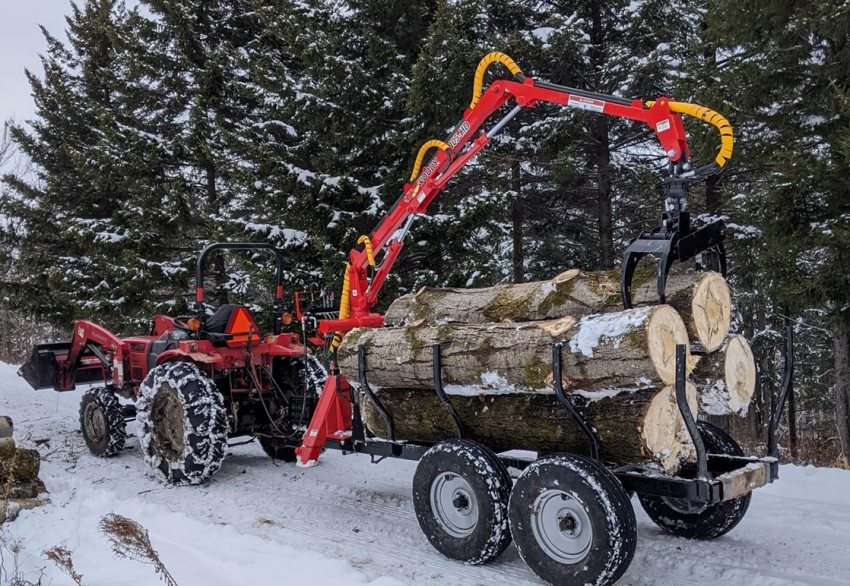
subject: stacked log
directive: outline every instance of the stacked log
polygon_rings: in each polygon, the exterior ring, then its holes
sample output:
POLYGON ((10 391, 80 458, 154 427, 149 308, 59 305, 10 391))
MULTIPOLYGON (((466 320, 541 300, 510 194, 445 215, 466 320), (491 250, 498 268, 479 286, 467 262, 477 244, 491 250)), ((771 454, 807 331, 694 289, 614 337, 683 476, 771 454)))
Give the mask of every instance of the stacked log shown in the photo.
MULTIPOLYGON (((424 287, 415 294, 403 296, 392 303, 385 316, 385 324, 391 326, 407 325, 422 319, 431 324, 452 323, 480 324, 507 320, 517 322, 558 319, 567 316, 579 316, 622 311, 619 269, 586 273, 573 269, 560 274, 550 281, 515 284, 500 284, 492 287, 475 289, 432 288, 424 287)), ((690 272, 668 275, 665 303, 679 312, 690 334, 709 353, 720 348, 729 330, 731 319, 731 296, 725 279, 717 272, 690 272)), ((637 307, 658 305, 656 271, 641 268, 636 271, 632 289, 633 305, 637 307)))
MULTIPOLYGON (((406 327, 355 330, 346 335, 337 357, 340 369, 349 381, 358 381, 357 347, 365 346, 369 384, 393 421, 396 438, 429 444, 454 436, 454 425, 435 394, 431 347, 440 343, 442 381, 471 438, 497 450, 518 449, 587 453, 589 443, 553 392, 552 344, 562 343, 562 384, 580 411, 597 430, 603 458, 613 461, 644 463, 650 460, 671 474, 692 451, 671 384, 675 382, 675 345, 688 343, 687 329, 676 311, 668 306, 654 306, 613 313, 516 324, 502 323, 429 326, 420 322, 406 327)), ((369 401, 363 401, 363 414, 367 427, 377 435, 387 434, 382 420, 369 401)), ((689 385, 689 403, 696 414, 696 390, 689 385)))
MULTIPOLYGON (((573 269, 560 274, 550 281, 499 285, 480 289, 423 288, 415 294, 406 295, 394 301, 387 312, 385 323, 391 326, 401 326, 413 323, 448 324, 457 323, 480 324, 496 321, 524 322, 621 311, 620 271, 583 272, 573 269)), ((715 415, 736 413, 744 417, 755 390, 755 363, 745 337, 737 336, 730 346, 731 294, 725 279, 716 272, 687 271, 668 275, 664 301, 676 310, 682 318, 695 351, 701 356, 701 368, 694 376, 702 412, 715 415)), ((651 306, 658 303, 656 270, 640 267, 633 278, 632 296, 635 307, 651 306)))
MULTIPOLYGON (((669 274, 664 305, 658 305, 656 270, 637 269, 631 293, 636 309, 622 311, 619 270, 590 273, 570 269, 549 281, 469 289, 424 289, 396 300, 387 311, 383 330, 356 330, 346 335, 337 357, 341 372, 358 389, 357 346, 365 346, 368 383, 393 422, 395 439, 431 444, 456 435, 455 425, 434 390, 432 345, 440 344, 442 383, 463 423, 465 435, 495 450, 522 449, 544 452, 563 451, 589 453, 588 440, 553 392, 552 343, 561 343, 562 385, 572 402, 598 434, 602 459, 620 463, 651 463, 671 474, 693 457, 692 445, 675 398, 675 348, 679 343, 687 346, 687 398, 692 413, 744 414, 755 389, 755 364, 744 336, 730 335, 731 297, 725 278, 714 272, 688 272, 669 274)), ((369 431, 385 438, 386 427, 377 409, 361 391, 361 411, 369 431)))
POLYGON ((46 490, 44 485, 38 476, 40 468, 40 453, 35 449, 18 448, 13 438, 13 423, 9 417, 3 416, 0 419, 0 482, 0 501, 2 505, 0 509, 0 523, 5 519, 10 502, 35 498, 46 490))

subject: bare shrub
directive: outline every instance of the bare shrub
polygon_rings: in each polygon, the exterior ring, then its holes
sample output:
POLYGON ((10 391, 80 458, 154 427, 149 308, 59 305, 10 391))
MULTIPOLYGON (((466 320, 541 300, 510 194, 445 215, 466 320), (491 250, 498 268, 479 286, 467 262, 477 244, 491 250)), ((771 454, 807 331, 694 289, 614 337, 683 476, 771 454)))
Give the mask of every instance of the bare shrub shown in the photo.
POLYGON ((79 586, 84 586, 82 582, 82 575, 76 572, 72 560, 71 551, 63 546, 56 546, 44 552, 44 555, 65 573, 79 586))
POLYGON ((99 524, 99 530, 109 539, 113 552, 117 558, 131 559, 143 563, 154 565, 156 572, 168 586, 178 586, 173 577, 168 571, 150 541, 148 532, 143 526, 129 518, 117 514, 111 513, 102 518, 99 524))

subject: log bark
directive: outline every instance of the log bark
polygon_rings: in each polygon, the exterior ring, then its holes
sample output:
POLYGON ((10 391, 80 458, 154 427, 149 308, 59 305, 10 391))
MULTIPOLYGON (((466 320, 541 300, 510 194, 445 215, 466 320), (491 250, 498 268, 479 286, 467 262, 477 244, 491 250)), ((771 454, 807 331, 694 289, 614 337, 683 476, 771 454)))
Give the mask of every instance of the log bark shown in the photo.
MULTIPOLYGON (((569 395, 579 411, 596 430, 600 443, 601 457, 606 461, 621 463, 653 463, 668 473, 675 473, 681 462, 693 458, 692 445, 676 403, 673 387, 649 388, 574 392, 569 395)), ((553 394, 535 393, 487 394, 484 388, 481 394, 461 396, 449 396, 464 425, 465 437, 477 441, 496 451, 520 449, 542 452, 567 451, 580 454, 589 454, 589 442, 575 422, 553 394)), ((396 439, 429 444, 457 436, 454 424, 435 392, 415 389, 383 389, 376 392, 377 397, 392 419, 396 439)), ((364 395, 360 393, 361 413, 370 432, 382 437, 386 437, 386 427, 373 405, 364 395)), ((696 389, 688 384, 688 398, 692 413, 697 413, 696 389)))
POLYGON ((357 347, 362 344, 366 347, 367 378, 372 386, 381 388, 434 389, 432 345, 441 344, 442 380, 448 386, 482 386, 490 392, 524 392, 544 390, 551 387, 552 369, 552 343, 562 341, 562 372, 564 388, 589 390, 672 385, 675 380, 675 346, 688 343, 686 328, 674 309, 668 306, 655 306, 611 314, 586 316, 576 321, 572 316, 553 321, 518 324, 450 324, 446 325, 354 330, 345 337, 337 357, 341 372, 351 381, 358 381, 357 347))
MULTIPOLYGON (((493 287, 474 289, 443 289, 423 288, 414 295, 406 295, 393 302, 385 316, 385 325, 407 325, 423 319, 431 325, 454 322, 476 324, 505 321, 521 322, 556 319, 567 316, 579 316, 622 311, 619 269, 587 273, 572 268, 549 281, 498 285, 493 287)), ((666 286, 666 302, 681 313, 692 336, 709 352, 718 349, 728 331, 731 318, 731 299, 725 279, 716 272, 690 272, 670 274, 666 286)), ((638 268, 633 279, 633 301, 636 306, 658 305, 656 271, 649 268, 638 268)))
POLYGON ((40 455, 38 450, 18 448, 10 459, 0 460, 0 473, 4 482, 11 478, 16 481, 29 481, 37 478, 40 468, 40 455))
POLYGON ((705 413, 711 415, 720 415, 737 414, 743 417, 747 414, 750 402, 755 392, 757 379, 754 355, 744 336, 740 335, 731 335, 726 337, 718 351, 701 357, 695 367, 693 375, 699 397, 700 409, 705 413))

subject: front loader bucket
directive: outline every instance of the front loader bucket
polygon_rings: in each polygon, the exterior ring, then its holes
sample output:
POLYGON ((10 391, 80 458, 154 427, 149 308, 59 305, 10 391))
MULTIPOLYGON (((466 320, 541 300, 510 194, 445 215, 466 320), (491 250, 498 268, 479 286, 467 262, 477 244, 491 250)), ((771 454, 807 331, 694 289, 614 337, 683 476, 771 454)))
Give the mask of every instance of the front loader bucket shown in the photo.
POLYGON ((35 390, 50 388, 56 388, 58 363, 56 359, 57 355, 65 357, 71 348, 71 342, 67 343, 53 343, 39 344, 34 347, 31 358, 18 370, 18 374, 35 390))

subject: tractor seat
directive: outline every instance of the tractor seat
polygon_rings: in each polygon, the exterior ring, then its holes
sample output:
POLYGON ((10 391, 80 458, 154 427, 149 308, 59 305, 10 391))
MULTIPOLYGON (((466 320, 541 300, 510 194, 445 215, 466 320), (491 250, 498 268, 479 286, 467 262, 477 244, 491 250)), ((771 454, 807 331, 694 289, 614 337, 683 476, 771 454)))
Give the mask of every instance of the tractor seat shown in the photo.
POLYGON ((205 331, 210 334, 233 335, 226 340, 226 345, 232 347, 247 344, 249 331, 256 332, 252 337, 252 344, 260 341, 260 330, 246 306, 241 304, 224 304, 207 320, 205 331))

